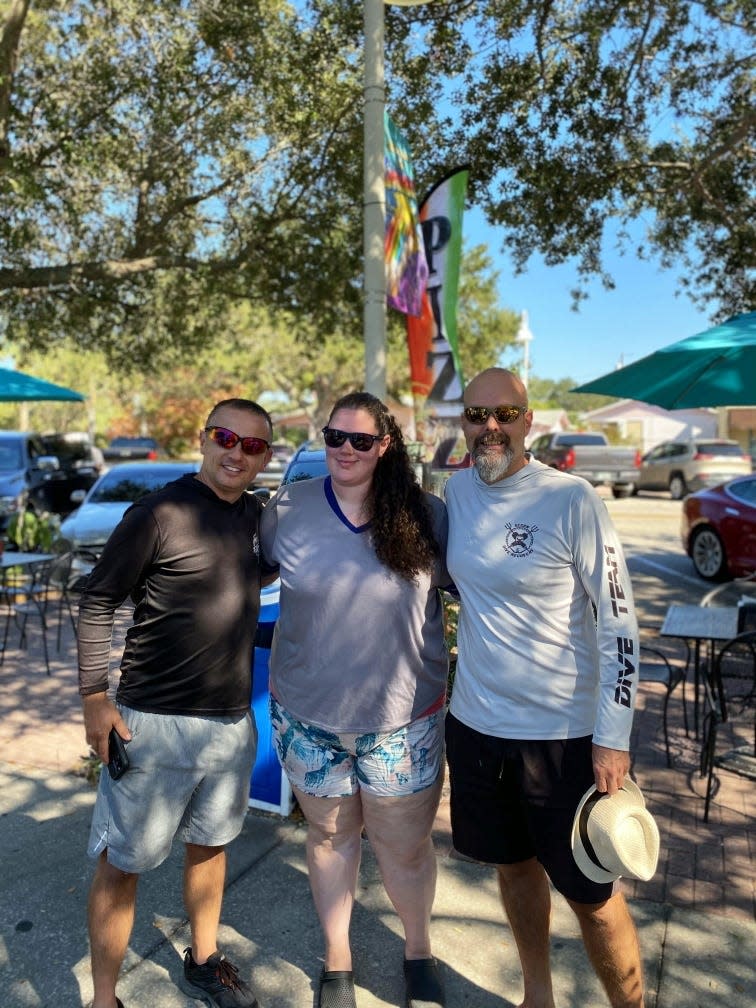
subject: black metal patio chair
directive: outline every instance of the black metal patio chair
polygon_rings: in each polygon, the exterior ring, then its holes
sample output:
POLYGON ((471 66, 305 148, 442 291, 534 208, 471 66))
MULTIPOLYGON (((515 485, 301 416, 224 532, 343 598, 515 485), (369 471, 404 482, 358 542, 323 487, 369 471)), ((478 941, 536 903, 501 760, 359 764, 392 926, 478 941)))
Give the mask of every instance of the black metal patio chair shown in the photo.
POLYGON ((50 675, 48 636, 51 617, 57 617, 57 651, 61 648, 64 613, 68 615, 74 634, 76 627, 69 587, 73 554, 67 551, 49 560, 43 560, 29 568, 30 577, 27 583, 13 586, 13 600, 9 605, 5 624, 3 642, 3 654, 7 648, 11 623, 16 622, 19 628, 19 647, 28 646, 27 636, 30 620, 38 619, 41 631, 41 639, 46 671, 50 675))
POLYGON ((667 766, 672 767, 668 727, 668 711, 670 698, 675 688, 680 687, 684 727, 687 735, 689 729, 685 693, 686 676, 690 662, 690 647, 683 640, 670 645, 669 641, 662 642, 658 636, 658 627, 643 625, 640 628, 640 649, 638 675, 638 682, 657 682, 664 685, 665 692, 662 704, 662 722, 667 766))
POLYGON ((706 779, 704 822, 708 821, 711 800, 715 792, 716 770, 727 771, 756 782, 756 711, 755 696, 756 674, 756 631, 746 631, 724 644, 717 653, 712 681, 704 683, 704 712, 700 772, 706 779), (717 747, 722 738, 722 727, 726 723, 730 748, 719 753, 717 747))

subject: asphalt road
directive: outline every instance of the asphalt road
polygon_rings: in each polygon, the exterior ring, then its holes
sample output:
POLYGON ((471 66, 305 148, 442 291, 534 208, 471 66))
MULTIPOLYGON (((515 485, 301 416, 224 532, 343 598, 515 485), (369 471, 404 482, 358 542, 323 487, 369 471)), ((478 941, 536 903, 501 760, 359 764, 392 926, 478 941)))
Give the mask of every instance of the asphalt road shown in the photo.
POLYGON ((644 493, 634 497, 615 500, 603 487, 600 491, 621 540, 632 579, 639 622, 660 623, 670 603, 697 603, 712 586, 695 573, 692 563, 683 550, 680 534, 681 513, 682 505, 680 501, 672 501, 667 493, 644 493))

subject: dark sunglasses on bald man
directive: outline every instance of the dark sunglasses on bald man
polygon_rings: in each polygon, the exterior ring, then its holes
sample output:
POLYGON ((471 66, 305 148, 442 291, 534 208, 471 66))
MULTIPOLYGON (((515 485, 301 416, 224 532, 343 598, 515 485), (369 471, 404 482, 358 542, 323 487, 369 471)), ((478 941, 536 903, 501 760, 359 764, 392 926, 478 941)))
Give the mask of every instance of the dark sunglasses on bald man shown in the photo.
POLYGON ((263 439, 251 436, 243 437, 224 427, 214 426, 209 426, 204 429, 210 438, 224 450, 230 450, 240 443, 244 454, 252 456, 262 454, 270 448, 269 442, 263 439))
POLYGON ((341 447, 347 439, 354 449, 361 452, 366 452, 370 450, 376 441, 381 441, 384 435, 374 435, 366 433, 352 432, 347 432, 327 426, 321 429, 326 446, 333 448, 341 447))
POLYGON ((474 406, 464 407, 464 415, 467 421, 474 425, 482 425, 486 423, 489 416, 493 415, 497 423, 504 425, 514 423, 520 416, 527 412, 528 408, 512 405, 501 405, 496 407, 474 406))

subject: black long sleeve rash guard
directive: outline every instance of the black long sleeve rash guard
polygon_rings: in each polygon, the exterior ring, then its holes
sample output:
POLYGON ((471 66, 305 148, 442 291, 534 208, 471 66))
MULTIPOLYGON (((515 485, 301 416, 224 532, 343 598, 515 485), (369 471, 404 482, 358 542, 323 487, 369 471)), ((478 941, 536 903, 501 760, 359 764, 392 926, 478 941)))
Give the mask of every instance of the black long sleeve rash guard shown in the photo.
POLYGON ((133 504, 112 534, 86 586, 79 608, 79 691, 82 696, 106 690, 113 624, 117 609, 130 596, 135 604, 133 625, 128 629, 116 699, 140 711, 193 715, 230 715, 246 712, 250 704, 252 648, 259 613, 261 572, 258 528, 261 505, 255 496, 246 493, 233 504, 223 501, 191 473, 133 504))

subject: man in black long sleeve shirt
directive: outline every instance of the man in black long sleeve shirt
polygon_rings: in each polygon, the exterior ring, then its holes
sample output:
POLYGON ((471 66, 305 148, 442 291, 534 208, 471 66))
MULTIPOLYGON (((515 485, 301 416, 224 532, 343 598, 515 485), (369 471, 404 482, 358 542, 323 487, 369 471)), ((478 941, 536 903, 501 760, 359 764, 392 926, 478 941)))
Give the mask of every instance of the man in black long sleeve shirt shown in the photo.
POLYGON ((259 610, 261 578, 258 532, 260 502, 245 490, 271 458, 271 419, 265 410, 250 400, 230 399, 215 405, 199 438, 203 460, 199 474, 186 476, 133 504, 111 536, 81 598, 79 626, 79 665, 87 741, 106 763, 111 727, 125 740, 130 769, 116 781, 103 769, 92 824, 88 853, 98 859, 89 899, 89 923, 95 1008, 123 1008, 114 991, 131 932, 139 874, 163 862, 177 834, 186 844, 184 895, 192 933, 192 948, 185 951, 183 989, 217 1008, 253 1008, 258 1002, 233 965, 218 953, 216 943, 225 875, 225 845, 240 832, 248 804, 249 781, 257 741, 250 708, 252 647, 259 610), (130 596, 135 604, 133 625, 128 629, 115 705, 107 697, 110 644, 116 610, 130 596))

